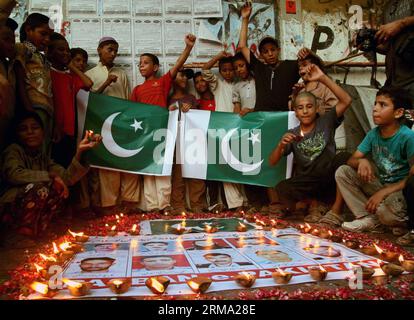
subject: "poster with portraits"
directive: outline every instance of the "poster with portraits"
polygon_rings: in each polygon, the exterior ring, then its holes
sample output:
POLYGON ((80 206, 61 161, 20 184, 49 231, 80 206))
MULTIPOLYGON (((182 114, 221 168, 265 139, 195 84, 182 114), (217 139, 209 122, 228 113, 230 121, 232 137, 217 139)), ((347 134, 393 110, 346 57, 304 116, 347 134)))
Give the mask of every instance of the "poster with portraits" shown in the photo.
MULTIPOLYGON (((376 257, 367 256, 337 243, 307 234, 302 234, 293 228, 265 231, 260 227, 235 218, 223 219, 185 220, 185 228, 189 228, 188 232, 179 235, 169 232, 170 228, 182 224, 184 220, 158 220, 141 222, 141 230, 146 231, 146 235, 136 236, 120 233, 114 237, 90 237, 89 241, 83 245, 83 251, 75 255, 66 265, 62 273, 62 278, 78 281, 82 280, 91 282, 93 287, 88 297, 111 297, 115 295, 108 289, 107 284, 109 280, 130 278, 133 286, 122 296, 150 296, 154 294, 145 285, 146 280, 153 276, 163 276, 169 279, 170 284, 164 294, 171 295, 188 295, 193 293, 186 282, 197 276, 209 277, 213 282, 207 292, 244 289, 234 281, 234 276, 243 273, 253 274, 257 278, 253 288, 277 286, 271 274, 279 269, 293 274, 290 284, 306 283, 315 281, 310 277, 308 267, 324 267, 328 272, 327 280, 347 279, 353 274, 351 263, 376 269, 377 275, 381 274, 376 257), (236 226, 241 221, 249 227, 247 232, 236 232, 236 226), (214 226, 218 231, 212 234, 201 230, 207 226, 214 226)), ((54 299, 73 299, 64 285, 54 299)))

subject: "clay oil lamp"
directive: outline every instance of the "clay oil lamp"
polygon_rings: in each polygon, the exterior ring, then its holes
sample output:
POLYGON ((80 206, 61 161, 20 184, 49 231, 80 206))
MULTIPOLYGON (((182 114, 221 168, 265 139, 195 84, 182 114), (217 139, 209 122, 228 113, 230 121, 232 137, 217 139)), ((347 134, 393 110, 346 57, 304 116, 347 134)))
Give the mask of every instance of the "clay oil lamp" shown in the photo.
POLYGON ((405 271, 410 272, 414 272, 414 260, 408 260, 404 259, 403 255, 400 255, 399 258, 400 263, 402 267, 403 267, 405 271))
POLYGON ((387 251, 384 250, 379 247, 375 244, 374 245, 379 255, 380 259, 385 261, 393 263, 394 262, 398 262, 398 260, 399 254, 395 252, 387 251))
POLYGON ((134 224, 129 232, 130 235, 135 236, 139 235, 139 231, 137 229, 137 224, 134 224))
POLYGON ((191 279, 187 281, 187 285, 190 287, 193 292, 198 293, 203 293, 207 291, 210 286, 212 282, 211 278, 200 276, 191 279))
POLYGON ((69 291, 72 296, 77 297, 85 296, 89 294, 92 287, 93 286, 91 282, 87 282, 73 281, 68 279, 64 279, 62 280, 67 286, 69 291))
POLYGON ((284 285, 289 283, 292 278, 292 274, 293 273, 285 272, 279 268, 278 267, 277 271, 273 272, 272 275, 273 278, 276 283, 279 284, 284 285))
POLYGON ((239 223, 236 227, 236 230, 239 232, 246 232, 247 230, 247 226, 244 224, 240 222, 239 223))
POLYGON ((88 241, 89 240, 89 236, 85 235, 84 232, 77 233, 73 232, 70 230, 68 230, 68 231, 72 236, 73 237, 75 238, 75 242, 79 242, 83 243, 88 241))
POLYGON ((244 287, 249 288, 255 283, 256 279, 257 278, 253 275, 246 272, 243 272, 239 274, 235 276, 234 275, 234 280, 240 285, 244 287))
POLYGON ((308 269, 309 273, 312 278, 313 279, 317 281, 322 281, 326 279, 328 272, 321 266, 315 267, 308 267, 308 269))
POLYGON ((132 282, 131 278, 127 278, 129 279, 113 279, 109 281, 107 285, 112 292, 119 295, 125 293, 130 289, 132 282))
POLYGON ((151 277, 147 279, 145 283, 148 288, 155 294, 159 295, 164 294, 166 290, 170 283, 170 281, 168 278, 161 276, 157 276, 155 277, 151 277))

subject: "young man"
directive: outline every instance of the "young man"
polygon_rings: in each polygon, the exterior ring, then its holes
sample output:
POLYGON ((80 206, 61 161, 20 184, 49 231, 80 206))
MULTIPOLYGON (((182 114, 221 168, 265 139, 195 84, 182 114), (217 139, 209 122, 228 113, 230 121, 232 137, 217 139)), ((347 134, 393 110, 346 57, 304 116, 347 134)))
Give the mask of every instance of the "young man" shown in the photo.
MULTIPOLYGON (((98 52, 100 61, 96 67, 86 72, 86 75, 92 80, 94 84, 92 88, 93 92, 123 99, 129 99, 130 93, 129 83, 126 72, 122 69, 115 66, 114 61, 117 56, 119 46, 116 40, 110 37, 104 37, 99 41, 98 52)), ((140 198, 140 177, 136 175, 100 169, 98 170, 100 187, 100 205, 102 214, 112 214, 115 207, 122 200, 122 210, 129 211, 135 211, 140 198)))
MULTIPOLYGON (((286 215, 286 208, 291 206, 298 201, 304 198, 310 198, 314 201, 329 198, 334 195, 335 185, 334 173, 337 167, 346 162, 349 156, 341 154, 336 155, 336 147, 334 139, 336 128, 340 125, 344 113, 351 103, 351 97, 315 65, 311 65, 306 70, 310 81, 319 81, 326 85, 337 96, 339 102, 332 110, 323 116, 318 117, 318 110, 315 96, 306 92, 299 94, 293 102, 294 111, 300 123, 298 127, 290 130, 283 136, 278 145, 270 156, 269 161, 271 165, 276 165, 282 157, 293 152, 296 163, 296 176, 279 183, 275 188, 279 208, 276 213, 282 216, 286 215)), ((339 194, 331 210, 341 212, 343 201, 339 194)), ((323 216, 317 211, 313 213, 316 217, 311 217, 314 223, 323 216)))
MULTIPOLYGON (((193 34, 188 34, 185 38, 185 48, 173 67, 165 75, 160 78, 156 77, 160 66, 158 58, 154 54, 145 53, 140 56, 139 69, 140 73, 145 79, 144 83, 135 87, 130 98, 133 101, 167 108, 168 97, 173 81, 189 56, 195 44, 196 38, 193 34)), ((151 211, 156 212, 160 210, 171 211, 170 201, 171 195, 171 177, 159 176, 152 176, 146 175, 143 177, 144 183, 144 194, 147 211, 151 211)))
MULTIPOLYGON (((401 234, 407 226, 407 215, 406 204, 402 191, 406 185, 408 179, 414 172, 414 132, 402 123, 405 118, 405 109, 413 107, 407 92, 403 89, 383 88, 378 91, 373 112, 373 119, 377 127, 371 130, 359 146, 357 150, 344 166, 340 167, 336 173, 336 180, 340 191, 346 203, 354 215, 356 219, 351 222, 344 222, 341 227, 350 231, 382 231, 381 225, 393 228, 393 234, 401 234), (366 158, 369 154, 372 158, 373 164, 366 158)), ((409 197, 414 198, 413 193, 409 197)))
POLYGON ((112 258, 106 257, 99 257, 95 258, 87 258, 82 260, 80 264, 80 267, 83 272, 93 272, 104 273, 108 272, 109 268, 113 266, 116 260, 112 258))
MULTIPOLYGON (((246 2, 241 11, 242 23, 239 46, 255 77, 257 98, 256 101, 255 111, 288 111, 288 101, 292 87, 296 84, 299 79, 297 60, 293 60, 279 61, 280 48, 279 43, 276 39, 270 37, 266 37, 261 40, 258 47, 260 54, 264 61, 263 62, 256 58, 254 53, 249 50, 247 42, 249 18, 252 12, 252 6, 250 2, 246 2)), ((298 52, 298 57, 302 59, 309 55, 310 49, 304 48, 298 52)))
POLYGON ((171 256, 166 256, 162 255, 164 256, 146 256, 141 258, 141 262, 144 266, 144 268, 148 271, 167 270, 171 270, 175 269, 175 266, 177 261, 171 256))

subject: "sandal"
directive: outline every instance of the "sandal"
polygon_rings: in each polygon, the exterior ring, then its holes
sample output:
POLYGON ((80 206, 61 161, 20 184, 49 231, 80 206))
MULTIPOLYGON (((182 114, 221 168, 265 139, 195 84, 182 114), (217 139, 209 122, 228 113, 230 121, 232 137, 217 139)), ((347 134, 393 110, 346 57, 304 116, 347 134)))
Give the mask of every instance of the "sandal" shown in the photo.
POLYGON ((342 217, 342 216, 339 215, 335 213, 331 210, 330 210, 317 222, 321 223, 329 225, 329 226, 340 227, 344 221, 342 217))
POLYGON ((282 219, 286 217, 287 215, 287 210, 282 204, 278 203, 274 204, 270 204, 268 207, 268 214, 278 219, 282 219))
POLYGON ((396 240, 397 244, 398 244, 405 247, 414 247, 414 231, 411 231, 400 237, 396 240))
POLYGON ((306 222, 311 223, 315 223, 319 222, 329 209, 329 208, 322 204, 319 204, 315 206, 310 206, 309 211, 309 215, 306 216, 304 220, 306 222))

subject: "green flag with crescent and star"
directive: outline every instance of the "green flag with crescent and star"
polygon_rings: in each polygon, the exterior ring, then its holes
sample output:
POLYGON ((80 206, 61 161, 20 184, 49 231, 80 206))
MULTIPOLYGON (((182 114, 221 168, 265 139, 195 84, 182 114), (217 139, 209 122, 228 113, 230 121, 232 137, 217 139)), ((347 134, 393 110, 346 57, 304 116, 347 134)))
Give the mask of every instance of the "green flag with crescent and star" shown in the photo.
POLYGON ((80 91, 77 98, 78 112, 79 136, 83 136, 85 130, 90 130, 102 136, 102 143, 92 150, 86 153, 86 157, 93 167, 139 174, 166 176, 171 176, 172 163, 177 133, 178 111, 169 112, 166 108, 138 103, 103 95, 80 91))

